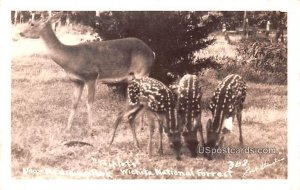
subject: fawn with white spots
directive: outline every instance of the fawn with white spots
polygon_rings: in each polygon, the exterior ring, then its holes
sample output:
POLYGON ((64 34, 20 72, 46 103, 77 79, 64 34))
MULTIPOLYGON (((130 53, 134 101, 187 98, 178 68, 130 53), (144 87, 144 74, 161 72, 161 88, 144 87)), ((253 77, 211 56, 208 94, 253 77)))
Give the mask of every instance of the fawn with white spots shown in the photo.
POLYGON ((113 142, 117 128, 123 118, 129 121, 130 126, 136 146, 139 148, 138 142, 136 137, 135 126, 134 126, 136 118, 145 110, 152 115, 151 119, 152 123, 149 128, 150 135, 149 133, 148 152, 150 158, 152 154, 152 137, 154 129, 154 118, 157 118, 159 122, 160 140, 159 154, 163 154, 162 145, 162 134, 163 130, 168 134, 169 140, 174 151, 176 156, 176 160, 180 160, 181 139, 181 135, 180 130, 178 126, 177 120, 176 99, 176 95, 169 88, 159 81, 149 77, 145 77, 140 79, 135 78, 131 72, 129 75, 127 92, 128 96, 128 103, 127 108, 124 112, 120 112, 114 125, 113 130, 113 134, 112 138, 110 142, 110 147, 113 142), (164 122, 166 126, 163 125, 164 122))
POLYGON ((201 112, 202 108, 201 104, 202 92, 201 88, 200 83, 196 75, 186 74, 181 78, 177 87, 178 99, 178 114, 180 117, 180 122, 182 126, 182 135, 187 146, 191 153, 192 158, 197 156, 197 149, 199 143, 197 137, 197 132, 199 131, 201 139, 202 144, 204 147, 204 141, 201 120, 201 112))
MULTIPOLYGON (((246 96, 246 84, 244 80, 243 80, 241 76, 235 74, 231 74, 226 77, 217 87, 211 100, 210 105, 210 109, 212 113, 213 119, 209 119, 207 123, 207 142, 206 147, 212 148, 216 148, 221 147, 224 140, 225 135, 232 130, 234 117, 236 116, 237 118, 239 129, 239 140, 241 145, 243 145, 242 128, 241 129, 242 121, 242 116, 243 104, 245 100, 246 96)), ((207 154, 207 159, 212 159, 212 154, 207 154)))

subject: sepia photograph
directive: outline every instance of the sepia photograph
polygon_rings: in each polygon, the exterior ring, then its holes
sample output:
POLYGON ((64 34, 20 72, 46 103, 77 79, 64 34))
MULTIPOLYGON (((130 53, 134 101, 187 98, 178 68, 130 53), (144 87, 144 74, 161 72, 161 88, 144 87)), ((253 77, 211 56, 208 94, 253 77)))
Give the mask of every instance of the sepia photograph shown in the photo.
POLYGON ((287 89, 288 13, 280 10, 252 11, 242 10, 236 11, 95 11, 12 10, 10 15, 12 52, 11 59, 11 174, 14 179, 190 179, 288 179, 287 110, 287 89))
POLYGON ((155 0, 139 2, 135 0, 119 1, 78 1, 71 4, 67 1, 0 0, 0 53, 0 87, 1 91, 0 106, 0 190, 47 189, 122 189, 126 190, 155 189, 252 189, 281 189, 298 190, 300 186, 300 143, 299 132, 300 94, 299 35, 300 2, 296 0, 245 0, 240 3, 234 0, 186 1, 155 0))

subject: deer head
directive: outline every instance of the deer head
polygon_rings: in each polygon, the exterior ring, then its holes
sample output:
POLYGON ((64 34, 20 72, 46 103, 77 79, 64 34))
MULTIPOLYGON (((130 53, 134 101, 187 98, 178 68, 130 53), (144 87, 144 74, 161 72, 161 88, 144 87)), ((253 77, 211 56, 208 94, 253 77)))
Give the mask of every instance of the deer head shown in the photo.
POLYGON ((43 32, 47 32, 45 30, 46 26, 47 26, 51 27, 51 23, 55 23, 59 21, 63 13, 60 12, 47 19, 41 19, 38 21, 31 21, 27 24, 29 25, 19 34, 23 37, 36 39, 40 37, 41 36, 43 32))

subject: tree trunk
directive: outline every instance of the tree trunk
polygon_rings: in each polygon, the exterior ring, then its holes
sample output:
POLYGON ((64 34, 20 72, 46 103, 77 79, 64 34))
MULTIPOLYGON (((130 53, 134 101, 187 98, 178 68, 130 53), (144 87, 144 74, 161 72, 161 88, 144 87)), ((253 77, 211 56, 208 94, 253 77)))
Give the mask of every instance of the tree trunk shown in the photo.
POLYGON ((274 41, 278 43, 279 37, 282 43, 284 40, 283 31, 284 33, 285 23, 285 18, 284 13, 280 12, 278 13, 276 14, 278 14, 277 18, 279 21, 279 22, 277 26, 275 37, 274 41))
POLYGON ((101 11, 96 11, 95 16, 98 17, 100 16, 101 11))
POLYGON ((248 28, 247 24, 248 26, 247 17, 247 11, 244 11, 243 26, 243 34, 245 37, 248 32, 248 28))
POLYGON ((31 17, 32 15, 31 20, 33 23, 35 20, 35 12, 31 12, 31 17))
POLYGON ((283 25, 280 23, 276 31, 275 37, 274 41, 277 42, 278 42, 278 41, 280 37, 281 41, 285 40, 283 38, 283 25))
POLYGON ((17 21, 18 11, 15 11, 14 18, 14 24, 17 24, 17 21))

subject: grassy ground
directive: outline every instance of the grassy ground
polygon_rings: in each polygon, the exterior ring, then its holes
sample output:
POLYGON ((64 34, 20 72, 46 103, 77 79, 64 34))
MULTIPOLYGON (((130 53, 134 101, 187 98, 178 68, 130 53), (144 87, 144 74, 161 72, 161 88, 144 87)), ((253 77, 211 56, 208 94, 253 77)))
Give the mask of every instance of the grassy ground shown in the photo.
MULTIPOLYGON (((152 158, 148 158, 146 149, 147 145, 148 130, 137 127, 138 138, 142 148, 139 152, 134 146, 129 126, 124 123, 119 129, 111 150, 106 149, 112 132, 111 128, 119 111, 124 109, 124 99, 115 95, 104 85, 98 83, 94 106, 94 127, 88 130, 93 132, 93 136, 87 135, 84 129, 88 128, 87 121, 87 116, 85 103, 86 99, 86 89, 84 92, 71 131, 65 131, 69 110, 71 105, 72 85, 68 80, 63 70, 52 61, 42 51, 35 54, 14 54, 12 61, 12 143, 12 175, 17 178, 90 178, 137 179, 160 178, 168 179, 189 178, 215 178, 219 179, 228 178, 260 179, 265 178, 287 178, 287 86, 247 83, 248 89, 243 116, 243 133, 245 147, 256 148, 276 148, 276 154, 231 154, 219 155, 212 161, 208 161, 200 155, 196 158, 190 158, 187 149, 183 149, 182 161, 176 161, 168 145, 166 136, 164 140, 164 156, 159 156, 156 152, 158 145, 158 135, 156 129, 154 146, 155 153, 152 158), (72 141, 80 141, 89 143, 93 146, 74 146, 68 147, 63 144, 72 141)), ((210 84, 205 88, 203 102, 206 107, 214 89, 219 81, 213 78, 208 73, 202 77, 203 83, 210 84)), ((234 128, 233 132, 226 139, 226 146, 233 147, 239 147, 238 136, 238 128, 234 128)), ((203 112, 202 122, 205 126, 210 114, 206 108, 203 112)), ((14 42, 13 48, 19 48, 27 40, 19 39, 14 42)), ((41 43, 32 40, 30 44, 41 43)))

